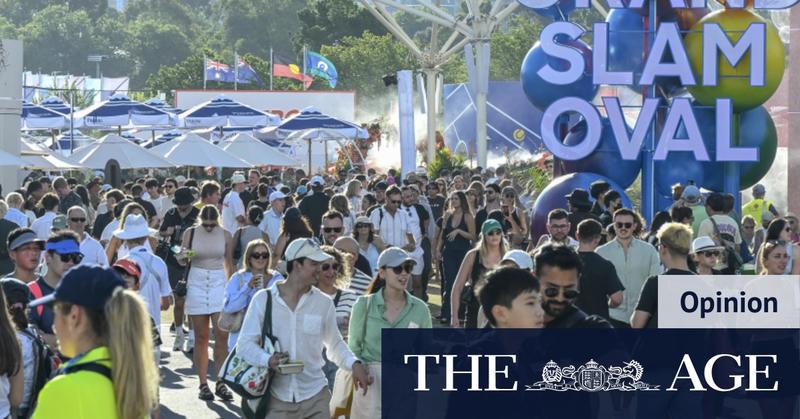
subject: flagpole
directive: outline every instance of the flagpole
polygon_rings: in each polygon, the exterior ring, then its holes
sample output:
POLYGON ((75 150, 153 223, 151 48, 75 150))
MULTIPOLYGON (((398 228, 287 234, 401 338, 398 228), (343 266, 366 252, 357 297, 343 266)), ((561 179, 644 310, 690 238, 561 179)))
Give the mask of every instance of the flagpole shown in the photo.
POLYGON ((270 47, 270 59, 269 78, 269 82, 270 82, 269 86, 269 90, 272 91, 273 89, 273 78, 274 60, 274 56, 273 49, 274 48, 270 47))
POLYGON ((239 64, 238 55, 236 51, 235 50, 234 55, 234 91, 238 90, 238 62, 239 64))
MULTIPOLYGON (((307 76, 306 71, 307 71, 306 64, 306 59, 307 49, 305 45, 303 47, 303 58, 302 56, 303 64, 303 76, 305 77, 307 76)), ((303 80, 303 91, 307 90, 305 80, 303 80)))
POLYGON ((203 60, 203 90, 206 90, 207 82, 206 72, 207 66, 207 58, 205 54, 204 53, 203 60))

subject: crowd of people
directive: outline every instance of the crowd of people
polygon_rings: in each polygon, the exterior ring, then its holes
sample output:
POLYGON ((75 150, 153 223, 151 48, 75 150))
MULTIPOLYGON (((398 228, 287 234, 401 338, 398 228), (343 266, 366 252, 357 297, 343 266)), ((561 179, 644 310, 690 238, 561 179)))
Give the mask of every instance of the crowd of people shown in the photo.
POLYGON ((0 393, 0 417, 158 417, 158 362, 162 349, 192 353, 198 384, 197 397, 207 402, 233 400, 233 393, 219 377, 232 351, 251 365, 277 370, 265 397, 243 402, 242 415, 253 417, 267 406, 267 418, 332 417, 341 372, 349 375, 356 386, 349 417, 380 418, 381 394, 381 330, 386 328, 481 327, 510 328, 658 328, 658 275, 759 273, 771 275, 800 273, 798 217, 777 210, 761 184, 753 188, 754 199, 735 214, 733 196, 717 193, 704 194, 693 184, 674 186, 674 204, 647 225, 634 208, 624 208, 621 193, 602 180, 569 193, 566 208, 553 209, 545 216, 546 234, 537 236, 534 221, 517 184, 500 169, 459 169, 430 178, 424 168, 405 174, 353 169, 335 176, 308 176, 301 170, 235 172, 221 183, 214 180, 141 178, 115 189, 98 176, 81 185, 73 178, 29 177, 23 186, 0 201, 0 301, 8 309, 0 310, 0 393), (167 330, 175 336, 172 348, 162 348, 161 334, 167 330), (440 289, 441 309, 431 311, 434 285, 440 289), (280 373, 286 362, 303 364, 300 372, 280 373), (171 312, 172 324, 161 327, 163 313, 171 312), (271 328, 271 339, 263 339, 267 322, 271 328), (211 357, 216 371, 208 371, 211 357))

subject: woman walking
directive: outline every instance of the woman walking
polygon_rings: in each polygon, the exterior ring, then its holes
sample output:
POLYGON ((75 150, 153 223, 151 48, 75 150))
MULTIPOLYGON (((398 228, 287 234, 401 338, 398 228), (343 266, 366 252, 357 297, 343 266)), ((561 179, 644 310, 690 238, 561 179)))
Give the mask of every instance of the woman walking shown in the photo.
POLYGON ((440 322, 444 324, 450 324, 451 320, 450 311, 451 307, 450 303, 451 291, 462 262, 471 247, 471 243, 475 238, 475 224, 473 216, 468 205, 465 193, 461 191, 454 191, 450 196, 448 202, 448 208, 441 220, 436 241, 434 245, 433 260, 442 260, 442 306, 440 322))
POLYGON ((16 336, 19 341, 21 349, 21 362, 20 366, 23 370, 21 375, 23 384, 20 390, 21 397, 19 403, 16 407, 16 417, 23 418, 29 417, 29 410, 36 399, 32 399, 33 388, 36 380, 35 375, 37 367, 37 355, 35 348, 36 331, 29 326, 27 311, 30 300, 30 292, 28 286, 23 282, 13 277, 0 280, 2 287, 0 294, 4 295, 11 321, 16 332, 16 336))
MULTIPOLYGON (((126 258, 130 250, 124 242, 112 234, 107 246, 106 247, 106 253, 109 263, 112 263, 118 259, 126 258)), ((117 230, 123 230, 125 225, 125 221, 128 215, 142 215, 149 222, 146 212, 139 203, 131 202, 124 206, 120 217, 120 221, 117 230)), ((151 235, 146 242, 145 240, 145 245, 150 253, 154 253, 153 250, 157 248, 157 239, 151 235)))
MULTIPOLYGON (((223 315, 238 315, 242 318, 247 309, 252 298, 258 290, 271 287, 276 282, 285 279, 279 273, 268 269, 270 264, 270 254, 266 241, 257 239, 249 242, 242 258, 242 268, 231 276, 226 287, 226 292, 223 310, 223 315)), ((230 330, 228 340, 228 351, 231 351, 237 343, 241 321, 239 321, 238 326, 230 330)))
POLYGON ((508 238, 510 247, 517 249, 526 249, 528 236, 528 216, 518 197, 515 189, 511 186, 507 186, 502 189, 500 199, 502 212, 504 217, 503 226, 503 230, 508 238))
POLYGON ((349 202, 351 211, 357 216, 362 214, 362 210, 367 210, 361 207, 362 201, 362 183, 358 180, 354 179, 349 182, 346 185, 345 195, 349 202))
POLYGON ((354 391, 350 419, 365 418, 369 419, 381 417, 382 378, 381 373, 381 331, 385 328, 432 328, 430 312, 426 303, 410 294, 407 290, 415 260, 405 251, 396 247, 390 247, 382 252, 378 260, 378 272, 366 295, 360 297, 353 307, 349 325, 348 344, 351 350, 356 357, 366 363, 370 376, 375 378, 368 392, 354 391))
POLYGON ((478 328, 478 319, 479 303, 474 291, 480 289, 487 273, 499 266, 502 259, 508 249, 508 245, 503 235, 502 225, 496 220, 488 219, 483 223, 480 238, 473 249, 468 251, 461 265, 453 285, 450 297, 450 305, 451 327, 457 328, 461 326, 459 316, 459 312, 462 299, 462 292, 467 294, 463 297, 466 301, 466 328, 478 328), (469 288, 464 289, 469 279, 469 288))
POLYGON ((351 210, 350 202, 344 194, 336 194, 329 200, 329 210, 335 210, 342 214, 344 231, 343 229, 343 235, 349 235, 353 231, 356 218, 356 212, 351 210))
POLYGON ((372 275, 377 268, 377 261, 379 254, 378 246, 374 243, 377 241, 382 242, 379 235, 375 235, 371 220, 365 216, 361 216, 356 219, 355 227, 352 233, 353 238, 359 243, 359 253, 366 258, 369 263, 372 272, 365 272, 369 275, 372 275))
MULTIPOLYGON (((358 297, 354 292, 348 290, 350 285, 349 271, 346 260, 343 254, 332 246, 321 246, 322 251, 333 257, 321 263, 317 288, 333 300, 338 329, 342 336, 347 340, 349 323, 352 308, 358 297)), ((323 370, 328 381, 329 388, 333 389, 337 368, 336 364, 327 359, 324 350, 322 355, 326 361, 323 370)))
MULTIPOLYGON (((779 242, 785 249, 788 259, 785 270, 782 274, 789 274, 796 275, 800 274, 800 247, 792 243, 791 239, 792 229, 788 222, 785 218, 776 218, 769 223, 766 234, 765 242, 779 242)), ((756 256, 757 261, 756 272, 761 272, 764 267, 762 264, 763 259, 760 254, 761 250, 759 248, 759 255, 756 256)))
POLYGON ((225 257, 231 245, 232 239, 230 233, 220 226, 219 213, 214 205, 205 205, 199 213, 200 225, 193 226, 184 233, 182 247, 192 251, 194 255, 184 258, 185 263, 188 259, 187 291, 185 309, 191 320, 195 334, 194 360, 200 383, 198 398, 209 401, 214 399, 214 393, 222 400, 232 400, 233 396, 222 381, 217 381, 215 393, 211 392, 207 383, 208 361, 209 327, 213 328, 215 336, 214 353, 214 364, 220 371, 227 355, 227 333, 218 328, 218 319, 224 305, 225 283, 232 269, 225 257))
POLYGON ((244 252, 250 242, 256 240, 267 240, 265 233, 258 227, 263 220, 264 214, 260 207, 255 205, 251 204, 247 212, 246 223, 245 225, 237 229, 232 238, 232 245, 230 249, 231 253, 226 256, 230 265, 234 266, 238 269, 242 267, 244 252))
POLYGON ((283 258, 285 250, 289 243, 298 238, 309 238, 314 236, 308 221, 300 212, 296 207, 291 207, 286 210, 282 219, 280 234, 275 245, 275 252, 272 256, 271 264, 271 268, 275 269, 279 260, 283 258))
POLYGON ((55 328, 60 352, 71 359, 61 367, 61 374, 49 382, 40 392, 33 418, 61 418, 82 419, 105 418, 139 419, 147 417, 156 406, 159 378, 153 359, 151 319, 141 298, 134 291, 124 290, 124 282, 113 269, 87 265, 74 268, 65 275, 53 293, 32 302, 31 307, 54 302, 55 328))

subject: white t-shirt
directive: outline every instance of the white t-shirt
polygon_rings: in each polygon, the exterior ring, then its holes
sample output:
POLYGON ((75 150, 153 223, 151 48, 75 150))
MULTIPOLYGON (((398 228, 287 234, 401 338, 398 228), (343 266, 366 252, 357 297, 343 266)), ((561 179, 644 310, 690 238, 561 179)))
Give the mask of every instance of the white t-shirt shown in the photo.
POLYGON ((53 220, 56 216, 56 213, 48 211, 43 215, 37 219, 32 223, 30 228, 36 233, 38 239, 45 240, 49 238, 51 232, 53 220))
POLYGON ((152 203, 156 210, 157 216, 159 219, 163 219, 167 211, 173 207, 174 205, 169 198, 165 195, 161 195, 155 199, 148 199, 148 201, 152 203))
POLYGON ((21 344, 23 367, 24 384, 23 391, 23 399, 19 409, 24 409, 29 406, 34 382, 34 375, 36 367, 36 355, 34 352, 34 347, 32 338, 26 334, 18 331, 17 336, 21 344))
POLYGON ((104 249, 98 241, 93 238, 88 234, 84 234, 84 238, 80 244, 80 251, 84 256, 81 265, 96 264, 106 267, 110 264, 104 249))
POLYGON ((113 236, 113 232, 119 228, 120 220, 114 218, 103 230, 101 234, 100 240, 106 243, 110 241, 113 236))
POLYGON ((172 293, 166 264, 162 259, 154 255, 144 246, 138 246, 130 250, 128 257, 135 260, 138 264, 141 270, 140 288, 139 292, 142 298, 146 302, 148 312, 160 329, 161 297, 169 297, 172 293))
POLYGON ((279 237, 282 218, 282 214, 276 214, 274 210, 270 208, 264 212, 264 217, 258 227, 263 232, 267 234, 271 245, 275 246, 279 237))
POLYGON ((230 191, 223 201, 222 218, 223 228, 224 228, 233 235, 240 225, 236 218, 239 216, 245 216, 245 210, 243 202, 240 197, 238 192, 230 191))
POLYGON ((370 219, 373 225, 378 232, 383 242, 388 246, 405 247, 408 243, 406 235, 412 233, 409 227, 408 219, 406 211, 398 209, 393 216, 382 206, 372 211, 370 219))

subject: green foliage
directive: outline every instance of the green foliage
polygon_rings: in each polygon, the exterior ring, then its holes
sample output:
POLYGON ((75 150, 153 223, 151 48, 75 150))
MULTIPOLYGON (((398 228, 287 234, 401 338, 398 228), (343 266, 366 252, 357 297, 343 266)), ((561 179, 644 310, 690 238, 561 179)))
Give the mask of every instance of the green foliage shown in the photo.
POLYGON ((87 61, 87 54, 91 52, 95 44, 91 35, 92 20, 85 11, 70 11, 66 5, 51 5, 36 13, 31 20, 20 29, 19 33, 24 42, 24 60, 26 68, 35 69, 41 68, 45 72, 55 71, 67 69, 76 74, 93 72, 93 68, 87 61))
POLYGON ((465 161, 466 161, 465 157, 460 155, 454 155, 447 146, 436 151, 433 162, 428 165, 428 175, 429 179, 437 179, 441 171, 444 170, 451 172, 455 169, 460 169, 466 167, 465 161))
POLYGON ((291 34, 296 31, 299 25, 298 13, 303 6, 305 2, 290 0, 219 0, 215 5, 216 18, 220 25, 217 29, 227 45, 237 50, 240 54, 249 53, 268 58, 270 47, 274 47, 276 51, 291 45, 291 34))
POLYGON ((186 58, 189 52, 189 42, 178 26, 158 21, 148 17, 142 17, 128 25, 129 38, 128 51, 135 63, 134 78, 130 81, 136 85, 143 85, 148 76, 158 71, 160 67, 172 65, 182 61, 186 58))
POLYGON ((537 194, 543 190, 552 180, 551 174, 538 166, 534 160, 515 160, 506 166, 508 175, 512 180, 513 184, 522 189, 527 194, 535 190, 537 194))
POLYGON ((293 39, 295 49, 299 51, 305 46, 314 51, 318 51, 323 44, 335 44, 347 36, 358 37, 365 31, 380 35, 387 33, 386 29, 365 9, 352 0, 313 0, 298 12, 299 28, 293 39))
POLYGON ((530 12, 525 12, 511 18, 506 31, 497 32, 492 37, 491 46, 490 79, 495 80, 518 80, 522 61, 527 53, 538 39, 543 26, 538 19, 533 19, 530 12))

